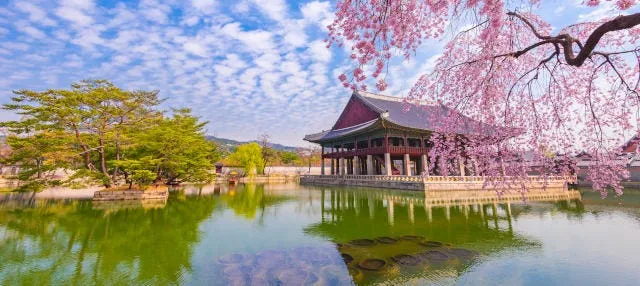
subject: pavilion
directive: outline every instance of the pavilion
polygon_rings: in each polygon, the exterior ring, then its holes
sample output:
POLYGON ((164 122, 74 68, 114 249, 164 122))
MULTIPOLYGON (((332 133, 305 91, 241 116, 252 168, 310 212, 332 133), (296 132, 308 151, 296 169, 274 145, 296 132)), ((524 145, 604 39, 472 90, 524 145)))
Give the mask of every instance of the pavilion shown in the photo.
MULTIPOLYGON (((408 103, 401 98, 370 93, 362 91, 355 91, 336 122, 330 130, 304 136, 304 140, 322 145, 322 175, 325 175, 325 158, 331 161, 331 175, 402 175, 406 176, 429 175, 429 163, 428 153, 433 145, 430 139, 431 134, 444 124, 451 124, 447 119, 456 114, 458 119, 453 130, 456 134, 465 135, 491 132, 494 128, 454 112, 442 105, 422 103, 418 105, 408 103)), ((458 165, 457 174, 450 175, 464 176, 475 173, 473 161, 469 158, 460 158, 455 162, 448 163, 458 165)), ((437 166, 431 175, 440 175, 437 166)))

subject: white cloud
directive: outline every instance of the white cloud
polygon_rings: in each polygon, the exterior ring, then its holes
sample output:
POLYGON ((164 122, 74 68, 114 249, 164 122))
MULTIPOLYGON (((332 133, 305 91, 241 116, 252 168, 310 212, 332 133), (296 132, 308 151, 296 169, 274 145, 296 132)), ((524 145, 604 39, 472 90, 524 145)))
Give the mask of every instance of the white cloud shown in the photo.
POLYGON ((33 22, 42 24, 46 26, 55 26, 56 22, 51 19, 47 17, 47 13, 39 7, 31 3, 22 1, 16 3, 16 6, 19 10, 29 14, 29 19, 33 22))
POLYGON ((34 38, 41 39, 47 38, 46 37, 46 36, 43 32, 38 29, 31 26, 19 26, 17 29, 34 38))
POLYGON ((253 0, 254 4, 256 4, 260 11, 270 18, 276 21, 281 21, 288 17, 288 9, 286 3, 282 0, 253 0))
POLYGON ((192 0, 191 3, 192 6, 202 12, 207 14, 214 13, 216 10, 217 2, 214 0, 192 0))
POLYGON ((311 56, 315 61, 323 62, 327 62, 330 61, 331 57, 331 50, 327 48, 327 44, 323 41, 321 40, 317 40, 315 41, 314 41, 310 44, 308 49, 311 56))
POLYGON ((87 14, 91 13, 94 7, 93 1, 87 0, 88 1, 78 0, 66 0, 61 2, 61 4, 56 10, 56 15, 81 27, 87 26, 93 23, 93 18, 87 14))
POLYGON ((199 43, 192 41, 191 41, 184 44, 183 45, 184 50, 192 54, 202 57, 206 57, 208 53, 206 48, 199 44, 199 43))

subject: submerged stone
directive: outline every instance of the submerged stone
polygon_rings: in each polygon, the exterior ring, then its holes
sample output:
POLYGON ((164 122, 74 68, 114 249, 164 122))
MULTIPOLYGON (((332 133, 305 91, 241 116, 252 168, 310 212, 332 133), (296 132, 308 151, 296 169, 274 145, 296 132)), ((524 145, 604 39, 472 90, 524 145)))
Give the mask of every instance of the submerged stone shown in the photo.
POLYGON ((231 279, 234 278, 240 277, 240 278, 244 277, 248 277, 248 275, 252 272, 252 268, 248 266, 238 265, 239 264, 235 264, 233 265, 228 265, 223 268, 223 272, 227 278, 231 279))
POLYGON ((473 257, 477 256, 477 252, 466 249, 460 248, 451 248, 447 250, 447 252, 460 258, 465 259, 473 258, 473 257))
POLYGON ((428 262, 441 262, 445 261, 449 259, 448 255, 440 251, 434 250, 429 250, 431 251, 427 251, 419 253, 418 256, 422 259, 428 262))
POLYGON ((405 240, 413 241, 417 241, 424 240, 424 237, 416 235, 404 235, 400 237, 400 239, 405 240))
POLYGON ((259 253, 255 258, 255 263, 258 267, 263 268, 270 268, 277 267, 283 264, 285 264, 286 260, 286 254, 281 251, 269 250, 259 253))
POLYGON ((392 244, 397 242, 397 240, 393 238, 389 237, 379 237, 375 239, 377 242, 385 244, 392 244))
POLYGON ((434 241, 424 241, 419 243, 420 245, 431 248, 442 247, 443 245, 443 243, 442 242, 434 241))
POLYGON ((346 263, 344 264, 348 264, 350 263, 354 260, 352 256, 346 253, 342 253, 341 255, 343 260, 346 263))
POLYGON ((350 241, 350 244, 360 246, 370 246, 375 244, 375 241, 371 239, 358 239, 350 241))
POLYGON ((370 259, 366 259, 358 263, 358 267, 365 270, 374 271, 378 271, 385 267, 387 265, 386 261, 382 259, 372 258, 370 259))
POLYGON ((284 269, 278 272, 277 276, 278 280, 281 284, 288 285, 307 285, 315 283, 318 281, 318 277, 314 274, 303 270, 298 268, 287 268, 289 269, 284 269))
POLYGON ((217 261, 221 264, 237 264, 243 262, 245 258, 245 256, 241 254, 235 253, 227 255, 220 257, 219 257, 217 261))
POLYGON ((395 262, 401 265, 412 266, 418 265, 420 263, 420 259, 417 258, 413 256, 406 254, 402 254, 394 256, 391 259, 395 262))

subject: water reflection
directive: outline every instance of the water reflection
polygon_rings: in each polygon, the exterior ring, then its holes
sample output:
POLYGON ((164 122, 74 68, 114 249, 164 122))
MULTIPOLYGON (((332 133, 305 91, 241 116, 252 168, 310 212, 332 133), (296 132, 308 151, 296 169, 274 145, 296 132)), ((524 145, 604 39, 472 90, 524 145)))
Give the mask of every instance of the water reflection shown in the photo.
POLYGON ((351 283, 364 284, 380 282, 399 283, 450 283, 490 255, 515 249, 539 249, 542 244, 537 238, 521 234, 514 230, 514 222, 519 216, 551 207, 558 211, 578 215, 585 212, 578 192, 563 191, 558 193, 530 194, 526 206, 520 197, 498 196, 491 192, 474 192, 429 194, 367 189, 316 188, 289 185, 243 185, 229 187, 225 185, 187 186, 172 191, 167 202, 94 203, 88 200, 66 199, 40 199, 34 194, 13 194, 0 197, 0 284, 197 284, 307 284, 313 282, 327 285, 351 283), (554 204, 536 205, 535 201, 550 201, 554 204))
MULTIPOLYGON (((384 191, 337 189, 320 189, 321 221, 304 229, 307 233, 324 237, 338 244, 340 252, 355 263, 348 263, 351 276, 355 282, 364 284, 387 281, 402 283, 416 280, 425 283, 437 283, 454 280, 476 260, 465 257, 469 253, 478 253, 485 255, 516 248, 535 248, 540 246, 540 241, 513 233, 513 219, 526 209, 520 194, 498 196, 489 191, 417 194, 412 192, 384 191), (385 271, 372 271, 361 263, 376 260, 385 271), (397 261, 397 256, 417 262, 409 267, 397 261), (414 241, 408 241, 406 237, 415 237, 414 241), (465 254, 461 256, 453 254, 457 251, 465 254), (434 264, 439 257, 443 260, 434 264)), ((528 202, 552 201, 563 204, 568 211, 575 211, 570 206, 572 202, 579 201, 580 193, 575 191, 556 190, 542 193, 532 192, 527 195, 528 202)))

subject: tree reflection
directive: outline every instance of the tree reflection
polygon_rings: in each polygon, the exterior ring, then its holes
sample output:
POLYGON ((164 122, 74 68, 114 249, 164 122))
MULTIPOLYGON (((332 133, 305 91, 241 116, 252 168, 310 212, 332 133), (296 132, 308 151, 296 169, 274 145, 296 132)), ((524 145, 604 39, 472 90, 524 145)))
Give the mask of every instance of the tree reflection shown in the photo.
MULTIPOLYGON (((476 198, 486 194, 465 193, 467 197, 457 197, 453 199, 445 194, 429 196, 418 193, 402 193, 395 191, 340 189, 333 188, 321 190, 321 221, 304 229, 307 233, 324 237, 338 244, 338 249, 353 262, 345 261, 353 280, 358 284, 385 282, 390 284, 415 283, 439 283, 454 280, 477 260, 461 259, 452 253, 451 249, 461 249, 483 255, 492 255, 507 250, 536 248, 541 246, 539 241, 514 232, 512 225, 514 218, 523 214, 522 200, 513 202, 497 197, 492 200, 486 199, 482 202, 476 198), (385 260, 389 265, 386 271, 374 272, 363 270, 360 264, 364 261, 380 261, 385 260), (427 255, 436 255, 448 256, 446 263, 430 263, 418 258, 429 252, 426 241, 431 241, 431 245, 443 245, 431 248, 432 253, 427 255), (415 266, 405 267, 400 263, 393 262, 399 257, 423 261, 415 266)), ((580 193, 569 193, 569 198, 580 193)), ((567 193, 559 193, 562 197, 567 193)))
POLYGON ((233 210, 236 215, 251 219, 255 218, 259 210, 262 218, 264 214, 265 208, 269 206, 275 205, 290 199, 292 198, 283 195, 271 194, 265 192, 265 184, 243 184, 237 187, 237 190, 231 190, 228 194, 223 197, 227 207, 233 210))
POLYGON ((2 265, 0 269, 1 285, 30 284, 113 284, 139 282, 166 284, 179 282, 181 277, 192 268, 190 260, 193 247, 199 240, 198 225, 213 213, 219 203, 217 197, 208 197, 190 197, 184 200, 176 200, 172 197, 166 207, 151 209, 137 208, 112 211, 94 209, 91 201, 46 201, 32 208, 0 209, 0 233, 2 265))

